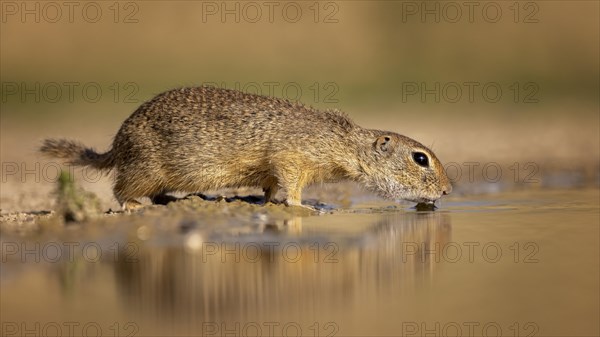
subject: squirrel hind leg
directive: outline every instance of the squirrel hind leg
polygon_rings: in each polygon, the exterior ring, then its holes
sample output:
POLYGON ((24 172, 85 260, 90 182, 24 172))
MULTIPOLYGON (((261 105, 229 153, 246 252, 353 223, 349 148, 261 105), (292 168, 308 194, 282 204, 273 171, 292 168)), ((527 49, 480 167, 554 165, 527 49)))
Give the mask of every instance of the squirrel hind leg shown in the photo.
POLYGON ((118 172, 113 190, 115 197, 124 210, 133 210, 144 206, 135 199, 146 197, 152 198, 153 202, 156 197, 161 194, 159 189, 157 193, 157 185, 149 179, 138 179, 136 176, 128 175, 118 172))

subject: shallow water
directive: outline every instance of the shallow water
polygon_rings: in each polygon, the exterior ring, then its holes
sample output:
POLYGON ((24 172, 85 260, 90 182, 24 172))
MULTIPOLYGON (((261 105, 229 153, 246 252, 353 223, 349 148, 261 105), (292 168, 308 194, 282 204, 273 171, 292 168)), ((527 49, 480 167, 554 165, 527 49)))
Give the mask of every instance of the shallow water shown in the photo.
MULTIPOLYGON (((2 235, 1 287, 2 335, 91 335, 223 335, 343 336, 347 335, 468 336, 532 336, 599 335, 599 189, 515 191, 475 197, 450 197, 435 212, 417 212, 406 205, 397 207, 377 202, 354 205, 351 210, 340 210, 317 216, 295 217, 250 211, 208 218, 194 217, 195 212, 164 216, 164 207, 142 215, 108 217, 99 224, 62 230, 50 227, 32 237, 2 235)), ((228 214, 227 205, 221 213, 228 214)))

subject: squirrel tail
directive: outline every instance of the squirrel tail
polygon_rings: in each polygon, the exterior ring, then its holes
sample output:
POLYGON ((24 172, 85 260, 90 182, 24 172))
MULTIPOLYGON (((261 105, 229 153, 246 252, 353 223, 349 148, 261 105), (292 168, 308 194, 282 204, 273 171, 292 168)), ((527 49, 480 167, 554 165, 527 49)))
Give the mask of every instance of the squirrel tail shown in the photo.
POLYGON ((64 139, 45 139, 39 150, 42 153, 49 156, 67 160, 69 164, 80 166, 90 166, 99 170, 109 170, 115 166, 114 157, 111 150, 105 153, 97 153, 94 149, 86 147, 82 144, 75 141, 64 139))

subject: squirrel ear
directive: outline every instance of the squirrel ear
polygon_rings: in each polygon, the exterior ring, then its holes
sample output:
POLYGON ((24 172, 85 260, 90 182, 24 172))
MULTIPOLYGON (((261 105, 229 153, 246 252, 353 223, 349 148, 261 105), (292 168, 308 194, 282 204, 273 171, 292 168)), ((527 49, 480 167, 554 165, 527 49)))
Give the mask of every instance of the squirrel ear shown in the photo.
POLYGON ((378 137, 375 143, 376 150, 383 152, 386 152, 390 150, 392 146, 392 137, 388 135, 385 135, 378 137))

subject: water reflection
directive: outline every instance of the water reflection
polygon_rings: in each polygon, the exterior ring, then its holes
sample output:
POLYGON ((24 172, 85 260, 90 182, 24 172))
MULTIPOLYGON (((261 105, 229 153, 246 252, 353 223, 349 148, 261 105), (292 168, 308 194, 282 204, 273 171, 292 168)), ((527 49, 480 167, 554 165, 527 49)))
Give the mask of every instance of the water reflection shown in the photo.
MULTIPOLYGON (((598 298, 598 189, 571 191, 546 191, 497 195, 474 202, 470 198, 451 203, 434 212, 405 211, 385 206, 339 210, 331 214, 290 219, 286 214, 242 204, 229 214, 227 204, 209 204, 201 210, 191 209, 150 208, 141 215, 107 217, 86 226, 50 229, 25 237, 3 233, 0 237, 1 256, 0 275, 2 316, 5 328, 25 330, 39 325, 36 335, 44 335, 43 328, 58 323, 66 334, 68 322, 98 323, 106 335, 128 335, 135 330, 137 335, 258 335, 286 335, 296 335, 298 325, 304 335, 396 335, 418 326, 422 335, 439 324, 438 335, 446 335, 443 328, 457 323, 466 335, 469 322, 500 325, 504 335, 530 335, 529 325, 539 328, 540 335, 597 335, 598 305, 590 299, 598 298), (489 242, 501 247, 503 254, 498 262, 484 258, 482 247, 489 242), (533 259, 526 258, 532 253, 527 244, 537 248, 533 259), (469 242, 479 245, 471 255, 469 242), (453 247, 460 247, 457 255, 453 247)), ((470 335, 485 335, 481 328, 470 335)))
POLYGON ((382 291, 393 292, 415 287, 424 279, 431 278, 443 265, 432 260, 429 253, 450 240, 451 231, 450 216, 441 212, 372 214, 365 218, 370 221, 365 230, 351 234, 328 231, 327 226, 312 227, 312 231, 304 231, 302 225, 309 227, 312 218, 296 218, 284 224, 255 226, 256 230, 234 236, 212 235, 206 231, 192 230, 184 234, 183 244, 158 246, 141 244, 135 260, 119 259, 114 265, 119 294, 126 307, 147 318, 151 317, 167 321, 221 321, 268 317, 273 313, 281 314, 308 315, 316 308, 334 308, 338 311, 362 297, 382 291))

